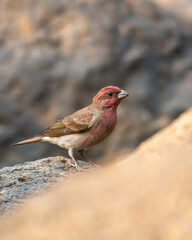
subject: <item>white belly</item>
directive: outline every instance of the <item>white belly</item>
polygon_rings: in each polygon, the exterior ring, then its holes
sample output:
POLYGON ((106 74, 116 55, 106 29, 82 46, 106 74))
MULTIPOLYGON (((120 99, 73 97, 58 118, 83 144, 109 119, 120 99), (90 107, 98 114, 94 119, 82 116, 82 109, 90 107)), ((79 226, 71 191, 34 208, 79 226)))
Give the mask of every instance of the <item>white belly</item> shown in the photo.
POLYGON ((43 141, 58 145, 63 148, 67 149, 71 148, 78 149, 78 145, 83 145, 79 143, 83 142, 84 138, 82 134, 69 134, 71 135, 67 135, 58 137, 47 137, 47 136, 42 138, 43 141))
POLYGON ((98 135, 99 134, 95 134, 92 132, 88 132, 72 134, 58 137, 49 137, 45 136, 41 139, 45 142, 47 142, 58 145, 59 146, 66 149, 72 148, 78 150, 87 149, 95 145, 103 140, 109 135, 111 131, 109 132, 104 132, 98 135))

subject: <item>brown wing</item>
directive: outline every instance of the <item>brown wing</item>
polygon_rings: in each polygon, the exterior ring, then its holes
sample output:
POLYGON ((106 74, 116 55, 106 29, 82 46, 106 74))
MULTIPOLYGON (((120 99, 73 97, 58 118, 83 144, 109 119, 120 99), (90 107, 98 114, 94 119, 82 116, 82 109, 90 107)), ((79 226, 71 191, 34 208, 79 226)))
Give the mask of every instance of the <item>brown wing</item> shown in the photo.
POLYGON ((72 115, 66 117, 62 120, 60 120, 55 123, 47 129, 40 133, 40 135, 42 135, 52 137, 57 137, 70 134, 73 133, 77 133, 86 131, 92 127, 94 122, 95 121, 92 121, 94 116, 93 114, 88 112, 86 108, 77 112, 72 115))

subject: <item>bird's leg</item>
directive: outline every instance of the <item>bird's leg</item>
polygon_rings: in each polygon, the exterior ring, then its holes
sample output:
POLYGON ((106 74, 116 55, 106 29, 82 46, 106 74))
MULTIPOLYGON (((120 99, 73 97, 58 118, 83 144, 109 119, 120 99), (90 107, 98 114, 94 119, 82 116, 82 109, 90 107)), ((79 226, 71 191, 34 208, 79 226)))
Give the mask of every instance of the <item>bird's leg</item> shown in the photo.
POLYGON ((85 150, 79 150, 80 155, 84 158, 84 160, 92 165, 97 166, 97 165, 88 159, 85 154, 85 150))
POLYGON ((73 150, 71 147, 68 151, 68 153, 71 159, 74 163, 75 167, 78 171, 81 171, 82 170, 78 165, 73 155, 73 150))

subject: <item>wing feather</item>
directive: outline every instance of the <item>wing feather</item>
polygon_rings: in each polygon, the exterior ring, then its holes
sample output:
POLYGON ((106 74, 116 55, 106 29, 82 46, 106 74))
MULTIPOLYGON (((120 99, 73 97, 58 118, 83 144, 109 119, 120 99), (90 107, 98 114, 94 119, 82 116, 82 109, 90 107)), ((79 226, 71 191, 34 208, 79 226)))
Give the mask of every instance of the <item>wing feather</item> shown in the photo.
POLYGON ((66 135, 74 133, 78 133, 86 131, 90 129, 93 125, 95 121, 94 120, 94 114, 90 113, 87 108, 85 108, 83 109, 78 111, 73 114, 68 116, 63 119, 56 122, 51 126, 47 129, 41 132, 40 135, 52 137, 57 137, 66 135))

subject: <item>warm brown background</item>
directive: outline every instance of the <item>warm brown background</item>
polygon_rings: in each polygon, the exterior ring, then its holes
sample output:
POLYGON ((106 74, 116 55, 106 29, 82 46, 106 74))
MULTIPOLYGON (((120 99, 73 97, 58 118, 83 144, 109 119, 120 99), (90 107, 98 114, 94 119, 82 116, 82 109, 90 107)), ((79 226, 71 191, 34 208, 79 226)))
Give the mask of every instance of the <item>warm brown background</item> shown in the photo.
POLYGON ((120 122, 113 135, 109 139, 92 150, 87 154, 92 158, 100 159, 104 156, 110 158, 110 154, 133 150, 140 142, 167 124, 180 113, 190 106, 192 102, 192 23, 190 17, 191 6, 190 1, 167 1, 155 0, 151 2, 143 0, 114 0, 108 1, 102 0, 82 1, 58 0, 19 0, 2 0, 0 4, 0 124, 0 166, 12 165, 16 163, 57 155, 66 154, 65 150, 61 150, 57 147, 46 144, 36 144, 14 148, 8 148, 9 144, 32 136, 48 126, 56 120, 88 104, 95 93, 102 87, 109 85, 116 85, 130 92, 130 97, 122 103, 119 109, 120 122))

